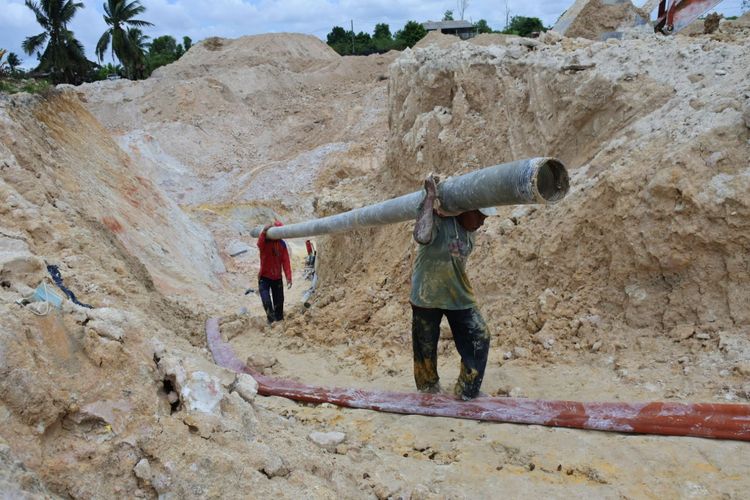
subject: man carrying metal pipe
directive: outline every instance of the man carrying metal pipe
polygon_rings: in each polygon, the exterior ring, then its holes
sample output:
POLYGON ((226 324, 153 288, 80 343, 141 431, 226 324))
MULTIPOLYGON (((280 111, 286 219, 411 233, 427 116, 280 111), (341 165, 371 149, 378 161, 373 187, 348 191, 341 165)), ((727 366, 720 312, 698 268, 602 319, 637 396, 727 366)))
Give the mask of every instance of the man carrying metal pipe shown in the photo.
MULTIPOLYGON (((537 203, 553 204, 564 198, 569 190, 569 178, 565 166, 556 158, 538 157, 495 165, 446 180, 438 186, 436 179, 426 181, 427 195, 419 191, 343 213, 288 226, 269 228, 268 239, 303 237, 335 233, 364 227, 388 224, 411 220, 419 213, 414 238, 421 243, 412 279, 413 333, 415 379, 419 390, 439 392, 436 364, 436 348, 439 335, 439 324, 443 315, 447 316, 462 360, 461 373, 455 390, 460 397, 469 399, 478 396, 486 363, 489 338, 486 325, 478 311, 476 302, 465 272, 465 261, 473 247, 473 232, 484 223, 484 218, 490 211, 481 207, 537 203), (432 213, 436 198, 444 215, 448 212, 459 215, 444 217, 432 213), (447 251, 441 252, 441 245, 447 246, 447 251)), ((256 237, 261 230, 260 226, 251 232, 256 237)), ((309 293, 304 301, 309 305, 309 293)))
POLYGON ((463 212, 452 216, 442 211, 436 206, 438 178, 430 174, 425 181, 425 197, 420 205, 413 235, 419 246, 413 270, 410 300, 412 308, 412 336, 414 367, 414 376, 417 388, 422 392, 437 393, 441 391, 437 366, 437 349, 440 332, 440 323, 444 315, 448 320, 456 347, 461 357, 460 373, 452 393, 464 400, 473 399, 479 395, 488 356, 490 336, 487 326, 478 309, 476 300, 464 266, 474 246, 474 233, 483 223, 487 216, 496 214, 496 208, 483 208, 463 212))

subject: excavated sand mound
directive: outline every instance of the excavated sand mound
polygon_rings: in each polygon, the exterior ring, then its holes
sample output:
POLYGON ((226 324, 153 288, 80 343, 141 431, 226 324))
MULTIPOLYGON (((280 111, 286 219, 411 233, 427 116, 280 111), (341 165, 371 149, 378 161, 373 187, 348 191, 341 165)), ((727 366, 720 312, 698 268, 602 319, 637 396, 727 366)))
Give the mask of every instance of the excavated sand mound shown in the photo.
POLYGON ((414 49, 421 48, 425 48, 431 45, 437 46, 441 48, 447 48, 453 45, 461 42, 484 46, 495 45, 507 45, 512 40, 518 40, 517 36, 492 33, 484 33, 463 41, 458 37, 453 35, 443 34, 436 31, 431 31, 415 45, 414 49))
POLYGON ((431 45, 435 45, 439 47, 445 48, 457 43, 462 42, 460 38, 453 35, 444 34, 438 31, 431 31, 417 43, 413 48, 423 48, 431 45))
MULTIPOLYGON (((750 35, 750 11, 733 20, 723 19, 720 20, 718 30, 712 34, 711 38, 716 40, 729 41, 735 41, 743 39, 750 35)), ((699 18, 677 34, 679 36, 699 36, 704 34, 705 26, 705 20, 699 18)))
POLYGON ((639 10, 628 0, 577 0, 558 20, 554 26, 554 30, 570 38, 580 37, 598 41, 604 33, 620 30, 639 25, 646 24, 650 13, 639 10))
POLYGON ((493 33, 483 33, 472 38, 468 40, 470 43, 483 46, 496 45, 505 45, 509 44, 513 40, 517 40, 517 37, 512 35, 508 35, 493 33))
POLYGON ((301 72, 337 60, 341 57, 331 48, 316 37, 310 35, 292 34, 265 34, 244 37, 237 39, 209 38, 198 44, 176 62, 158 69, 154 74, 155 78, 182 79, 205 75, 211 73, 242 70, 248 67, 266 65, 281 67, 293 72, 301 72))
POLYGON ((159 184, 185 205, 228 202, 269 200, 310 211, 309 203, 296 201, 297 193, 308 188, 314 176, 306 176, 304 171, 314 174, 330 151, 345 148, 350 136, 357 136, 361 110, 368 108, 367 100, 383 100, 381 95, 369 93, 373 83, 381 81, 395 54, 362 58, 342 58, 319 39, 304 35, 283 34, 250 36, 235 40, 209 39, 195 46, 177 62, 161 69, 157 77, 140 82, 99 83, 81 86, 79 93, 97 117, 113 132, 124 149, 154 172, 159 184), (331 106, 316 105, 320 99, 330 100, 331 106), (282 187, 275 181, 280 177, 286 180, 282 187), (308 169, 297 168, 302 164, 309 165, 308 169))

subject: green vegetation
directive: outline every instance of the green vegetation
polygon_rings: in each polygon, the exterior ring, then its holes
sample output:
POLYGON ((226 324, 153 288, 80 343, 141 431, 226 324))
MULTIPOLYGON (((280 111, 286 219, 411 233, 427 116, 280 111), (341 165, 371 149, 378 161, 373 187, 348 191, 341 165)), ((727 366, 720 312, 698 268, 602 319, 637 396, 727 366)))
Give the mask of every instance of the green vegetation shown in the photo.
POLYGON ((157 68, 179 59, 192 45, 190 37, 184 36, 180 45, 169 35, 157 37, 150 43, 140 28, 153 24, 136 18, 146 10, 139 0, 108 0, 104 5, 104 19, 109 27, 99 40, 96 47, 96 54, 100 63, 108 49, 121 64, 102 66, 86 59, 82 45, 67 27, 79 9, 84 7, 83 3, 72 0, 25 0, 25 4, 34 14, 43 31, 24 40, 22 46, 27 55, 35 54, 40 64, 28 73, 18 68, 22 62, 17 54, 0 49, 0 77, 5 77, 0 88, 5 92, 16 92, 21 91, 40 92, 51 84, 68 83, 73 84, 106 79, 115 75, 132 79, 146 78, 157 68))
POLYGON ((517 16, 513 16, 509 24, 501 33, 510 34, 526 37, 534 33, 540 33, 545 31, 542 21, 538 18, 534 17, 517 16))
POLYGON ((331 32, 327 36, 327 44, 331 47, 338 53, 341 55, 350 55, 357 52, 354 51, 354 44, 352 40, 354 36, 353 31, 348 32, 342 27, 338 26, 334 26, 331 32))
POLYGON ((4 77, 9 78, 18 78, 23 76, 24 72, 18 69, 21 63, 20 58, 13 52, 8 53, 6 49, 0 49, 0 78, 4 77))
POLYGON ((139 28, 128 28, 127 32, 128 44, 131 49, 129 73, 133 79, 141 79, 147 77, 147 65, 145 52, 148 48, 148 44, 147 40, 149 37, 143 34, 139 28))
POLYGON ((21 65, 21 61, 17 54, 16 54, 12 52, 8 54, 6 62, 11 72, 15 72, 17 67, 21 65))
POLYGON ((413 47, 416 43, 427 35, 427 30, 422 25, 422 24, 415 21, 408 21, 403 29, 396 32, 395 39, 398 50, 402 50, 407 47, 413 47))
POLYGON ((39 64, 35 72, 49 74, 50 79, 55 83, 68 83, 77 84, 85 81, 93 70, 93 64, 86 59, 83 46, 75 37, 73 32, 67 29, 67 25, 71 20, 79 8, 83 8, 83 3, 74 3, 70 0, 42 0, 38 3, 31 0, 26 0, 25 5, 34 12, 37 21, 43 29, 41 33, 28 37, 23 41, 22 48, 29 55, 36 53, 39 60, 39 64))
MULTIPOLYGON (((390 50, 402 50, 408 47, 412 47, 428 33, 421 23, 409 20, 403 28, 392 35, 388 24, 382 23, 376 25, 372 36, 364 32, 355 33, 336 25, 327 36, 327 44, 341 55, 367 55, 375 53, 384 53, 390 50)), ((532 33, 546 31, 540 18, 520 16, 513 16, 507 28, 499 33, 523 36, 530 36, 532 33)), ((485 19, 480 19, 474 26, 476 34, 489 33, 494 32, 485 19)), ((452 9, 444 12, 443 21, 454 20, 452 9)))
MULTIPOLYGON (((335 26, 327 36, 327 43, 337 52, 342 55, 366 55, 377 52, 378 50, 369 34, 362 32, 355 35, 352 31, 346 31, 341 27, 335 26)), ((382 35, 378 42, 384 51, 391 50, 388 47, 392 46, 392 40, 389 36, 386 40, 382 35)), ((389 32, 388 25, 384 25, 388 32, 389 32)))
POLYGON ((145 56, 143 52, 145 45, 145 38, 139 28, 153 25, 149 22, 135 18, 145 11, 145 7, 140 4, 140 0, 108 0, 104 5, 104 19, 109 28, 102 35, 97 43, 96 52, 98 58, 101 62, 105 53, 110 46, 114 57, 118 59, 125 69, 126 77, 133 79, 145 76, 145 56))
POLYGON ((388 24, 382 23, 376 25, 372 36, 364 32, 354 34, 351 30, 347 31, 336 25, 327 36, 327 44, 341 55, 367 55, 375 53, 384 53, 390 50, 402 50, 408 47, 412 47, 428 33, 421 24, 415 21, 408 21, 402 30, 397 31, 395 35, 392 35, 388 24))
POLYGON ((372 41, 376 53, 384 53, 392 49, 393 45, 393 38, 388 24, 380 23, 375 26, 372 41))
POLYGON ((180 58, 192 45, 192 40, 188 36, 183 37, 183 44, 178 44, 176 40, 172 36, 166 35, 154 39, 150 44, 146 57, 148 74, 150 75, 157 68, 171 63, 180 58))
MULTIPOLYGON (((388 24, 382 23, 376 25, 372 36, 364 32, 355 33, 336 25, 327 36, 327 44, 341 55, 367 55, 375 53, 384 53, 390 50, 402 50, 408 47, 412 47, 428 33, 421 23, 409 20, 403 28, 392 35, 388 24)), ((530 36, 534 33, 540 33, 546 30, 541 20, 535 17, 513 16, 504 30, 494 32, 485 19, 481 19, 474 24, 475 34, 490 33, 498 33, 522 36, 530 36)), ((454 21, 454 14, 452 10, 445 10, 442 21, 454 21)), ((743 0, 743 2, 750 4, 750 0, 743 0)))
POLYGON ((144 35, 140 28, 153 25, 149 22, 135 18, 145 12, 145 7, 140 4, 140 0, 108 0, 104 7, 105 13, 104 20, 110 27, 100 38, 96 50, 98 58, 102 60, 107 49, 111 47, 112 54, 121 64, 114 74, 111 66, 104 72, 106 76, 117 74, 132 79, 139 79, 146 78, 157 68, 172 63, 181 57, 192 45, 192 40, 187 36, 183 36, 183 44, 178 44, 174 37, 168 35, 160 36, 148 43, 148 36, 144 35))
POLYGON ((96 73, 95 80, 103 80, 109 77, 113 76, 117 76, 121 77, 124 75, 124 71, 121 65, 109 63, 99 67, 96 73))
POLYGON ((487 33, 491 33, 493 32, 492 28, 488 25, 487 21, 483 19, 480 19, 475 25, 478 34, 487 33))
POLYGON ((51 85, 48 80, 44 79, 2 78, 0 78, 0 92, 3 92, 11 94, 20 92, 37 93, 42 93, 49 89, 51 85))
POLYGON ((26 78, 23 71, 16 68, 22 63, 15 53, 8 53, 5 49, 0 49, 0 92, 9 93, 11 94, 21 92, 40 93, 50 88, 50 84, 48 80, 44 79, 26 78))

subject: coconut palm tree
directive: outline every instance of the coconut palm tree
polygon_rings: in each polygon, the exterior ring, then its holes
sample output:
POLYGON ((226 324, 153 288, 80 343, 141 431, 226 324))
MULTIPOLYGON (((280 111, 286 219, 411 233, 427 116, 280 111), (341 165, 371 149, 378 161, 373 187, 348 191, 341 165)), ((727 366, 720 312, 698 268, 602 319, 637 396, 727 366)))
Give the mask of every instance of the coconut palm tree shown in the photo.
POLYGON ((143 34, 141 30, 137 28, 128 28, 127 33, 128 44, 131 50, 130 64, 128 71, 132 79, 140 79, 146 77, 146 53, 149 44, 147 41, 150 37, 143 34))
POLYGON ((8 54, 7 59, 6 61, 12 72, 15 71, 16 67, 20 66, 21 65, 21 61, 17 54, 13 52, 12 52, 8 54))
POLYGON ((138 51, 133 45, 126 28, 134 28, 152 26, 154 24, 134 18, 145 11, 145 7, 140 4, 140 0, 108 0, 103 6, 105 12, 104 19, 107 25, 110 26, 100 38, 96 47, 96 53, 100 62, 111 43, 112 54, 127 68, 133 67, 138 55, 138 51))
POLYGON ((83 8, 83 3, 66 0, 42 0, 38 3, 32 0, 25 0, 25 5, 34 12, 37 22, 45 29, 42 33, 26 38, 22 44, 23 49, 29 56, 37 51, 40 63, 35 71, 48 72, 55 83, 80 83, 89 69, 89 62, 85 57, 83 46, 75 37, 73 32, 67 29, 67 25, 71 20, 79 8, 83 8), (46 42, 43 53, 38 52, 46 42))

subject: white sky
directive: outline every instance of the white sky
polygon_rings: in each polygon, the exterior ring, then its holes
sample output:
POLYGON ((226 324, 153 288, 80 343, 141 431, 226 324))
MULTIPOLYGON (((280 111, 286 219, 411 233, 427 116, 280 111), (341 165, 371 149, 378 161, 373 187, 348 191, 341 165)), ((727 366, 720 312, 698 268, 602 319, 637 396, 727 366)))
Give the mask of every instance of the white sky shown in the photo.
MULTIPOLYGON (((294 32, 312 34, 324 39, 333 26, 342 26, 349 31, 353 19, 355 32, 365 31, 371 34, 376 23, 388 23, 393 34, 409 20, 419 21, 440 20, 446 10, 453 10, 457 18, 456 0, 402 0, 398 1, 374 0, 362 1, 346 0, 140 0, 147 10, 139 17, 156 25, 143 31, 152 38, 163 35, 171 35, 180 43, 184 35, 190 36, 194 43, 210 36, 233 38, 245 35, 272 32, 294 32)), ((24 68, 36 66, 36 56, 26 56, 20 46, 26 37, 42 32, 32 13, 24 4, 24 0, 0 0, 0 47, 16 53, 23 61, 24 68)), ((91 1, 86 0, 69 27, 85 47, 87 58, 95 60, 95 44, 106 28, 103 18, 103 0, 91 1)), ((511 15, 519 15, 540 18, 546 26, 551 26, 557 18, 575 0, 507 0, 511 15)), ((470 0, 464 18, 473 22, 484 18, 493 29, 502 29, 505 24, 506 1, 470 0)), ((715 10, 727 16, 741 15, 741 0, 724 0, 715 10)))

